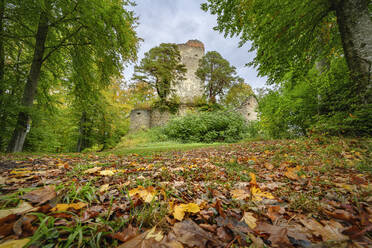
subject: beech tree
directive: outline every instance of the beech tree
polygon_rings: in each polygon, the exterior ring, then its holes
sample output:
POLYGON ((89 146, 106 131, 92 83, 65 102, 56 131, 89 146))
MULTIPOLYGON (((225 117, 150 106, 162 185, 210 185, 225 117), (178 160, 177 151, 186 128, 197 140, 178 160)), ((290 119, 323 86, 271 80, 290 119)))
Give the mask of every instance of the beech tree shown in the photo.
MULTIPOLYGON (((1 99, 5 99, 4 95, 9 94, 13 85, 24 85, 18 115, 13 134, 8 146, 8 152, 22 151, 23 146, 31 119, 32 106, 39 93, 38 88, 41 81, 48 85, 61 81, 65 87, 73 89, 76 85, 85 80, 90 80, 91 85, 108 86, 110 77, 120 74, 123 67, 124 62, 136 59, 138 39, 134 30, 136 19, 131 11, 127 11, 124 7, 133 4, 129 1, 123 0, 60 0, 30 1, 12 0, 2 0, 0 7, 0 22, 1 32, 5 34, 0 37, 0 57, 4 56, 8 59, 10 64, 14 61, 14 48, 10 45, 17 44, 24 63, 18 63, 28 70, 24 84, 21 78, 17 80, 10 86, 4 86, 4 79, 1 85, 1 99), (3 49, 3 43, 7 45, 3 49)), ((4 77, 0 68, 0 80, 4 77)), ((0 66, 3 60, 0 58, 0 66)))
POLYGON ((311 68, 315 61, 330 55, 344 54, 347 62, 351 77, 355 85, 355 89, 363 103, 371 103, 372 78, 372 38, 371 1, 365 0, 273 0, 266 1, 255 0, 207 0, 207 3, 202 4, 202 9, 216 15, 218 24, 215 29, 223 33, 227 36, 239 36, 242 44, 252 40, 252 48, 257 54, 251 65, 258 67, 259 75, 268 76, 271 83, 280 82, 286 73, 296 68, 300 71, 307 71, 311 68))
POLYGON ((135 66, 133 80, 141 82, 145 82, 152 86, 156 90, 161 102, 165 101, 172 91, 172 87, 180 81, 183 80, 187 69, 181 62, 181 56, 178 48, 176 44, 167 43, 163 43, 158 46, 151 49, 145 53, 143 58, 138 66, 135 66))
POLYGON ((217 96, 222 97, 227 90, 240 79, 236 74, 236 68, 233 66, 217 52, 215 51, 210 51, 205 54, 199 63, 199 67, 196 74, 204 83, 205 93, 209 101, 209 102, 213 104, 217 102, 217 96))

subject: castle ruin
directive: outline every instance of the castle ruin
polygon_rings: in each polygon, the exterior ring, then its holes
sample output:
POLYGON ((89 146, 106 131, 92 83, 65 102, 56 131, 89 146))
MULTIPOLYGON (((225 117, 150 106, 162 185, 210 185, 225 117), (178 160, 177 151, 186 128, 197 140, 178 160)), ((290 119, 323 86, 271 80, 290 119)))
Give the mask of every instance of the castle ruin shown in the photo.
MULTIPOLYGON (((179 98, 180 102, 180 107, 177 115, 185 115, 196 99, 202 98, 204 93, 203 83, 195 74, 198 68, 199 61, 204 55, 205 51, 204 44, 197 40, 190 40, 183 44, 177 44, 181 55, 181 61, 185 66, 187 70, 184 80, 173 86, 173 94, 179 98)), ((131 111, 130 118, 130 131, 133 131, 150 128, 166 124, 173 115, 169 112, 154 108, 152 109, 135 109, 131 111)), ((254 97, 249 97, 236 111, 242 114, 247 121, 253 120, 257 120, 257 114, 255 110, 258 104, 254 97)))
POLYGON ((203 43, 197 40, 190 40, 184 44, 178 44, 178 48, 180 52, 181 56, 181 62, 186 66, 187 70, 185 77, 186 79, 182 81, 177 83, 174 87, 174 94, 180 98, 181 104, 186 104, 193 103, 196 98, 201 98, 204 92, 203 83, 195 74, 197 70, 199 65, 199 61, 204 55, 205 51, 203 43))

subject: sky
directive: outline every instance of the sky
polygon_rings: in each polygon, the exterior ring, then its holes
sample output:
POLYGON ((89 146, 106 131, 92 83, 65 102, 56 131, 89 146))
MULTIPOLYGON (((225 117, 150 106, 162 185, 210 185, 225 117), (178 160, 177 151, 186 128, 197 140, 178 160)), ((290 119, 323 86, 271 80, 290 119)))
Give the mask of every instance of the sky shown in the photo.
MULTIPOLYGON (((239 48, 239 38, 225 38, 223 34, 213 30, 213 27, 217 25, 216 17, 201 10, 199 5, 206 0, 137 0, 133 10, 139 19, 139 24, 136 30, 139 37, 143 39, 140 45, 138 63, 143 58, 143 54, 152 48, 162 43, 174 43, 178 44, 187 42, 188 40, 195 39, 199 40, 204 43, 206 52, 211 51, 217 51, 234 66, 237 68, 237 72, 240 77, 244 78, 245 82, 252 86, 252 88, 260 88, 265 86, 266 79, 257 76, 257 72, 254 68, 245 66, 245 64, 253 60, 255 54, 247 52, 250 47, 248 43, 239 48)), ((128 80, 132 77, 134 65, 130 65, 124 70, 125 79, 128 80)))

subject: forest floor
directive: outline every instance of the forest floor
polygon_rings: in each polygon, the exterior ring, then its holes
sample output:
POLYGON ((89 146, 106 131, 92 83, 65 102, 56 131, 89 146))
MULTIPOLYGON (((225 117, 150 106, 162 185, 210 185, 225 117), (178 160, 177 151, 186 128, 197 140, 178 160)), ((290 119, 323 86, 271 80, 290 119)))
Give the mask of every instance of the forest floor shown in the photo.
POLYGON ((259 141, 200 148, 183 151, 170 151, 138 154, 106 153, 43 155, 22 154, 18 155, 3 155, 0 160, 0 248, 9 247, 61 247, 170 247, 174 248, 193 247, 372 247, 372 139, 348 139, 319 137, 297 140, 259 141))

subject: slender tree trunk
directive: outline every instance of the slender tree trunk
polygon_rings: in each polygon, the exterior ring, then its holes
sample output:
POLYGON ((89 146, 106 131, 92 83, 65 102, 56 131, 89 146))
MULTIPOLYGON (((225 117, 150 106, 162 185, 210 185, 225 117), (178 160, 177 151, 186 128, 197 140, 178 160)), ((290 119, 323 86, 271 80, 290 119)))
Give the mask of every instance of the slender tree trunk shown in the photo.
POLYGON ((81 152, 81 150, 85 148, 86 144, 85 139, 86 141, 86 126, 87 118, 86 113, 87 112, 83 111, 80 122, 79 127, 79 136, 76 149, 77 152, 81 152))
POLYGON ((341 36, 345 56, 351 75, 351 77, 355 84, 357 92, 364 103, 372 103, 371 99, 372 97, 372 42, 372 22, 368 7, 368 0, 341 0, 336 7, 336 13, 338 25, 341 36))
MULTIPOLYGON (((5 108, 3 100, 5 90, 4 83, 4 70, 5 62, 4 41, 4 30, 3 23, 5 7, 5 0, 0 0, 0 118, 1 128, 5 129, 5 108)), ((0 151, 3 151, 4 141, 4 139, 3 134, 0 134, 0 151)))
POLYGON ((48 18, 46 12, 41 12, 39 20, 36 38, 34 53, 30 71, 27 79, 22 100, 22 108, 19 114, 16 126, 11 140, 8 146, 8 152, 18 152, 22 151, 24 143, 28 130, 30 127, 30 118, 29 111, 33 104, 36 93, 41 70, 43 59, 45 47, 45 43, 48 32, 48 18))
POLYGON ((0 0, 0 95, 4 94, 3 93, 3 91, 4 69, 5 62, 4 43, 4 38, 3 33, 4 35, 3 23, 5 7, 5 0, 0 0))

